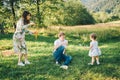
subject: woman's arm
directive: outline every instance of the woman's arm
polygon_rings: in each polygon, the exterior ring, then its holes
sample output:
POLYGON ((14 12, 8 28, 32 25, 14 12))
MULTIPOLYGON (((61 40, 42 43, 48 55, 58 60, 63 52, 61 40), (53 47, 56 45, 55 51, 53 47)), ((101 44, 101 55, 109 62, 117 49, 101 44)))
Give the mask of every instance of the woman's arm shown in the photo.
POLYGON ((27 28, 29 26, 35 25, 35 23, 31 22, 29 24, 23 25, 23 29, 27 28))
POLYGON ((25 32, 31 35, 34 33, 26 29, 25 32))

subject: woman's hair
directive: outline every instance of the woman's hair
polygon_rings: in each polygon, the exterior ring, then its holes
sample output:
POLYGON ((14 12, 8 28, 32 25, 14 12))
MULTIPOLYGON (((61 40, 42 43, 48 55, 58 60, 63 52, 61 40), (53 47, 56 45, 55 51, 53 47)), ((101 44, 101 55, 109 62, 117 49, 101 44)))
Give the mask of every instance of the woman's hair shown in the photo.
POLYGON ((58 37, 64 36, 66 34, 64 32, 60 32, 58 35, 58 37))
POLYGON ((27 16, 30 15, 31 17, 31 13, 27 11, 24 11, 22 15, 22 16, 24 20, 23 21, 24 25, 27 24, 31 23, 30 22, 30 20, 27 20, 27 16))
POLYGON ((95 41, 97 37, 98 36, 94 33, 90 34, 90 37, 94 39, 95 41))

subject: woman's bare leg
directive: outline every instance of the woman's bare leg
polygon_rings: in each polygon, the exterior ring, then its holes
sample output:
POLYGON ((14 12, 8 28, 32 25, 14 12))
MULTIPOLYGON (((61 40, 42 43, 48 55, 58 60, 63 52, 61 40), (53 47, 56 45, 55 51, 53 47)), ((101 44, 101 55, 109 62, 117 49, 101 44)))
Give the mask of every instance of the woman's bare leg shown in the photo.
POLYGON ((23 54, 19 53, 18 56, 18 63, 20 63, 22 58, 23 54))
POLYGON ((25 60, 26 62, 28 59, 28 58, 27 54, 24 54, 25 60))
POLYGON ((26 54, 24 54, 25 60, 25 64, 30 64, 30 62, 28 60, 28 55, 26 54))

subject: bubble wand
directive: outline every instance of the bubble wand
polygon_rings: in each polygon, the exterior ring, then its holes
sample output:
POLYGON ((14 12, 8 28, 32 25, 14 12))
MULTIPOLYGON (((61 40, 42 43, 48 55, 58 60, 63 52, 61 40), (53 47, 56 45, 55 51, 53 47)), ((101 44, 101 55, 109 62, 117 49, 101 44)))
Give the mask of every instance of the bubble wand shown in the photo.
POLYGON ((34 33, 35 39, 37 40, 39 34, 38 30, 38 26, 37 24, 37 28, 34 33))
MULTIPOLYGON (((36 28, 34 32, 34 36, 37 41, 37 39, 39 34, 38 29, 38 24, 36 24, 36 28)), ((35 18, 32 19, 35 21, 35 18)))

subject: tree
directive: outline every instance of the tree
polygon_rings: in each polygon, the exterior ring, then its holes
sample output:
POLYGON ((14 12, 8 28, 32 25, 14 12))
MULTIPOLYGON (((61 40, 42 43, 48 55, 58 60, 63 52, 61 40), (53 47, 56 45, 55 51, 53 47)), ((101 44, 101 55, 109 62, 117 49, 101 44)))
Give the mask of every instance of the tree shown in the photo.
POLYGON ((0 11, 2 15, 5 15, 3 16, 2 16, 5 22, 7 27, 9 26, 10 28, 13 24, 15 28, 15 25, 16 21, 21 15, 24 10, 28 10, 32 15, 32 20, 39 25, 37 26, 40 27, 44 27, 54 25, 72 25, 87 24, 91 24, 95 22, 92 16, 91 15, 81 3, 79 0, 73 0, 75 1, 71 0, 1 0, 3 5, 0 5, 1 7, 0 11))
POLYGON ((11 0, 9 1, 10 3, 11 9, 13 16, 13 23, 15 29, 16 27, 16 22, 15 24, 16 20, 15 13, 14 5, 16 0, 11 0))
POLYGON ((1 5, 5 7, 4 8, 11 11, 10 13, 12 14, 12 22, 15 29, 16 27, 16 17, 15 10, 14 6, 16 6, 18 1, 20 0, 1 0, 1 3, 4 5, 1 5))

